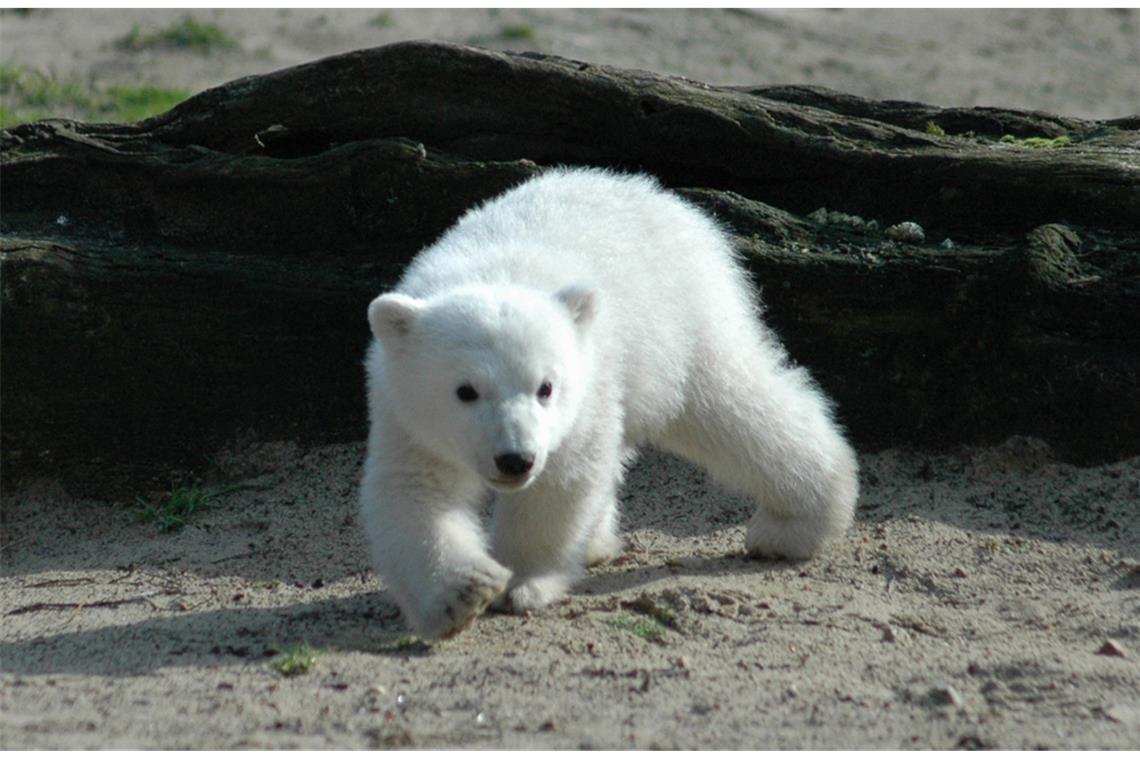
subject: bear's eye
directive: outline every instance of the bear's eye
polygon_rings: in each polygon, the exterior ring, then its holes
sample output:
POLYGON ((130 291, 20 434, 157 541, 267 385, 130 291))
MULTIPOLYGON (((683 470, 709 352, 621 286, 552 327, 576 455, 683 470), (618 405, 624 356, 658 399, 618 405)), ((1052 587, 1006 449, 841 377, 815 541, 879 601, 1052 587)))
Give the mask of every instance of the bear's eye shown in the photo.
POLYGON ((473 402, 479 398, 478 392, 469 384, 463 384, 457 388, 456 393, 458 399, 466 403, 473 402))
POLYGON ((551 397, 553 390, 552 385, 550 381, 544 381, 540 386, 537 392, 538 399, 547 399, 551 397))

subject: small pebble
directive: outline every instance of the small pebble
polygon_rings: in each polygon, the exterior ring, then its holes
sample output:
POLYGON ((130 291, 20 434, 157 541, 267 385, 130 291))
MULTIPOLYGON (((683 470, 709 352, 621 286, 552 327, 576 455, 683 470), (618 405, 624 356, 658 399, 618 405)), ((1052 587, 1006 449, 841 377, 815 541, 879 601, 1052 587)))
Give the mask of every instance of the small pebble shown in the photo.
POLYGON ((884 231, 884 235, 889 238, 900 242, 915 243, 922 243, 925 239, 925 233, 922 227, 915 222, 907 221, 890 226, 884 231))
POLYGON ((1096 653, 1100 655, 1127 658, 1127 654, 1123 647, 1117 641, 1108 638, 1096 653))
POLYGON ((1106 718, 1112 722, 1134 726, 1140 726, 1140 706, 1129 705, 1125 704, 1114 704, 1099 708, 1095 708, 1093 712, 1100 712, 1106 718))
POLYGON ((930 691, 930 696, 936 703, 958 707, 962 706, 963 700, 960 694, 952 685, 946 684, 938 684, 930 691))

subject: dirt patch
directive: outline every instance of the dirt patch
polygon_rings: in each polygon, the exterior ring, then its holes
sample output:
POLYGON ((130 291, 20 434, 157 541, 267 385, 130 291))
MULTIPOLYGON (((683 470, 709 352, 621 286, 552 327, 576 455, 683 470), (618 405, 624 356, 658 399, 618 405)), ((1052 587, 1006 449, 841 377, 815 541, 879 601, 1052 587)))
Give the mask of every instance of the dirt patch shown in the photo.
POLYGON ((47 482, 6 500, 0 599, 3 702, 0 741, 4 747, 287 748, 442 747, 636 748, 1136 748, 1140 713, 1140 458, 1089 469, 1056 463, 1041 442, 1014 438, 1004 446, 936 456, 894 450, 861 457, 865 484, 856 527, 847 538, 810 563, 766 562, 741 557, 746 502, 724 493, 698 470, 650 451, 631 472, 623 499, 627 552, 589 575, 563 603, 529 616, 486 615, 452 641, 430 646, 408 636, 396 608, 370 570, 354 512, 362 446, 246 445, 256 474, 173 534, 138 522, 127 504, 74 500, 47 482), (278 654, 304 642, 318 651, 311 669, 288 678, 276 667, 278 654))

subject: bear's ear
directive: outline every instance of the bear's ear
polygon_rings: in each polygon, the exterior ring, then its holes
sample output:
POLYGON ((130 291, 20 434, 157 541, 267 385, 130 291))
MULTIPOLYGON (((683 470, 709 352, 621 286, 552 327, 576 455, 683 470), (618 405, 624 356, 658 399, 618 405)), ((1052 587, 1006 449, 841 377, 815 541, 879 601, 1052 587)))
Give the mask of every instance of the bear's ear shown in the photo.
POLYGON ((575 284, 563 288, 556 292, 555 298, 564 304, 576 324, 580 327, 588 325, 596 315, 597 307, 597 291, 588 285, 580 284, 575 284))
POLYGON ((423 306, 423 301, 398 293, 386 293, 375 298, 368 307, 368 320, 374 336, 383 342, 401 338, 409 333, 423 306))

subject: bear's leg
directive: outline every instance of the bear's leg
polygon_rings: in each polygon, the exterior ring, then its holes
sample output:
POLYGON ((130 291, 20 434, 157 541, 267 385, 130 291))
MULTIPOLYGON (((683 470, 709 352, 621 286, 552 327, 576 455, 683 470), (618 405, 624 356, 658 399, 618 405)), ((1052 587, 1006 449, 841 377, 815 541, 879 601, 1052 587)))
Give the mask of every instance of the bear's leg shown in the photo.
POLYGON ((842 536, 851 523, 858 492, 856 456, 832 418, 828 402, 803 370, 786 366, 782 352, 758 340, 751 351, 738 343, 720 346, 696 366, 688 387, 684 410, 656 443, 698 464, 729 487, 753 497, 759 505, 747 529, 746 549, 756 555, 805 558, 814 554, 826 541, 842 536))
POLYGON ((598 520, 590 535, 585 552, 585 565, 592 566, 613 559, 621 553, 623 546, 623 542, 619 535, 619 509, 615 490, 615 494, 608 507, 604 507, 598 520))
POLYGON ((513 571, 513 576, 506 594, 497 605, 517 613, 545 606, 561 598, 584 573, 585 566, 612 558, 620 551, 621 542, 617 535, 617 490, 620 480, 620 462, 616 468, 599 469, 589 478, 577 481, 569 487, 541 478, 527 490, 497 496, 492 543, 494 557, 513 571))
POLYGON ((616 558, 623 550, 625 543, 620 536, 620 507, 617 495, 623 481, 625 472, 631 467, 637 458, 638 452, 633 446, 622 445, 621 450, 621 459, 617 466, 616 475, 612 476, 612 490, 613 498, 600 509, 598 519, 586 547, 585 562, 588 567, 616 558))
POLYGON ((370 456, 361 490, 361 521, 368 538, 373 562, 413 631, 426 638, 449 638, 463 629, 504 591, 512 573, 489 555, 476 507, 486 492, 478 481, 431 468, 434 463, 421 463, 411 469, 387 467, 370 456))

